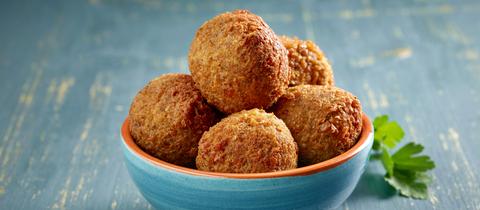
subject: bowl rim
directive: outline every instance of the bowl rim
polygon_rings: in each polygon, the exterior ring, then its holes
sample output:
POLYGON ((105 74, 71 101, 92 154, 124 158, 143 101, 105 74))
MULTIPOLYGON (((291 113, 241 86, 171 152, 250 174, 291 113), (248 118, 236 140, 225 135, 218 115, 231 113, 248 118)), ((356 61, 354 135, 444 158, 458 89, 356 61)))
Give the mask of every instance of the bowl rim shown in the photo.
POLYGON ((134 141, 129 130, 129 118, 127 117, 121 127, 121 134, 124 145, 135 155, 141 159, 163 169, 172 171, 184 174, 207 177, 225 178, 246 179, 273 178, 300 176, 309 175, 320 172, 339 166, 355 156, 368 145, 370 137, 373 133, 372 125, 367 115, 362 112, 362 131, 358 141, 354 146, 345 152, 337 156, 322 162, 311 165, 298 168, 281 171, 260 173, 231 173, 211 172, 194 169, 176 165, 159 159, 143 151, 134 141))

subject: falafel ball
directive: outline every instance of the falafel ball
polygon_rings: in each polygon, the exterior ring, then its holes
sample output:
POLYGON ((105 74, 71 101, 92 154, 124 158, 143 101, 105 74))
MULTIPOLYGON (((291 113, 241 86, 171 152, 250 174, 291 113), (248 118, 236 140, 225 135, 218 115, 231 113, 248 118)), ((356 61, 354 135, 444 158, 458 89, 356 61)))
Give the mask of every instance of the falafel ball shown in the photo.
POLYGON ((299 147, 299 165, 305 166, 327 160, 340 154, 351 148, 357 141, 361 133, 362 127, 362 110, 360 102, 357 97, 342 89, 331 86, 305 85, 299 85, 288 89, 287 93, 279 99, 278 103, 273 107, 275 115, 284 121, 292 134, 299 147))
POLYGON ((196 85, 208 102, 223 112, 230 113, 256 108, 268 108, 282 95, 288 86, 289 71, 287 51, 270 27, 258 16, 245 10, 237 10, 232 12, 223 13, 206 22, 198 29, 191 45, 188 58, 189 62, 189 68, 196 85))
POLYGON ((258 109, 246 110, 228 116, 204 133, 199 143, 198 155, 196 159, 197 168, 201 170, 217 172, 242 173, 254 173, 278 171, 296 168, 297 164, 297 154, 298 148, 290 132, 283 121, 279 119, 272 114, 258 109))
POLYGON ((165 74, 154 79, 147 84, 135 97, 129 112, 129 128, 132 136, 138 146, 151 155, 170 163, 185 166, 194 166, 194 161, 197 154, 198 143, 203 133, 209 129, 209 127, 219 121, 219 113, 207 104, 203 99, 199 90, 195 87, 191 76, 183 74, 165 74))
POLYGON ((290 80, 289 85, 292 86, 303 84, 322 85, 334 85, 334 77, 333 72, 328 60, 318 46, 313 42, 309 40, 301 40, 295 37, 279 36, 282 43, 288 51, 288 55, 290 71, 290 80))

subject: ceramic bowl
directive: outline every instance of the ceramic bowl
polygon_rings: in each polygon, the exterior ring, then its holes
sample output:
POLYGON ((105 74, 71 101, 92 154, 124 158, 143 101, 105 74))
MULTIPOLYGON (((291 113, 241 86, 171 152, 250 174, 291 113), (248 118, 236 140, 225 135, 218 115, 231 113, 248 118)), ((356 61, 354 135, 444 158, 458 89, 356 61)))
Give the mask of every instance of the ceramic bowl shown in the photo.
POLYGON ((121 133, 123 138, 122 145, 126 165, 132 179, 145 198, 157 209, 321 209, 336 208, 344 202, 354 189, 367 164, 368 158, 373 142, 373 132, 372 125, 367 116, 363 114, 363 128, 361 136, 357 143, 348 151, 331 159, 309 166, 278 172, 243 174, 206 172, 174 165, 158 159, 142 151, 134 142, 129 132, 127 118, 122 126, 121 133))

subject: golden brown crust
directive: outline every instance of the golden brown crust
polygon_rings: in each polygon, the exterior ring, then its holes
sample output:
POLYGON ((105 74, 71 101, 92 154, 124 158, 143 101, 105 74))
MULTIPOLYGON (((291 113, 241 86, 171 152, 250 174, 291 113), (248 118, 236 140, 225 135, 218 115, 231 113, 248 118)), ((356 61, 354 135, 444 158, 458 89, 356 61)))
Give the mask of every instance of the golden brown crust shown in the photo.
POLYGON ((346 91, 336 87, 330 86, 304 85, 288 88, 287 93, 278 100, 277 104, 273 107, 275 115, 284 121, 290 130, 299 147, 299 165, 306 165, 314 164, 334 157, 348 150, 356 143, 362 128, 362 112, 361 105, 357 97, 346 91))
POLYGON ((268 108, 283 94, 288 85, 289 70, 287 52, 278 38, 266 23, 259 17, 245 10, 239 10, 221 14, 206 22, 199 28, 191 45, 189 53, 189 67, 196 85, 209 103, 226 113, 232 113, 251 108, 268 108))
POLYGON ((321 50, 315 43, 309 40, 301 40, 295 37, 293 38, 285 36, 279 36, 282 43, 288 51, 289 64, 290 70, 290 80, 289 84, 292 86, 303 84, 322 85, 334 85, 334 75, 331 66, 321 50))
POLYGON ((242 173, 255 173, 277 171, 296 168, 297 164, 297 153, 298 149, 290 132, 283 121, 271 114, 259 109, 246 110, 233 114, 219 122, 203 135, 199 143, 199 149, 196 161, 197 168, 201 170, 217 172, 242 173))
POLYGON ((189 75, 181 74, 165 74, 149 82, 136 96, 131 106, 129 114, 130 126, 130 132, 136 143, 146 152, 162 160, 179 165, 188 166, 193 166, 197 151, 198 142, 203 132, 216 123, 219 119, 218 113, 204 101, 199 91, 195 87, 192 79, 189 75))

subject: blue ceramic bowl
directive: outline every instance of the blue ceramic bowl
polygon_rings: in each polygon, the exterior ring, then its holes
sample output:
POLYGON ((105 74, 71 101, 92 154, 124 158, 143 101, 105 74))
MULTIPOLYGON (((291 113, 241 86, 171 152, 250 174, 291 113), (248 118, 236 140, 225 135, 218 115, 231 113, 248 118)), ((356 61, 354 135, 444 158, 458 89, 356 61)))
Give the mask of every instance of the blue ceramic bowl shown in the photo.
POLYGON ((372 125, 367 116, 363 115, 363 128, 361 136, 356 145, 346 152, 329 160, 309 166, 278 172, 242 174, 206 172, 174 165, 155 158, 142 151, 134 142, 128 130, 128 118, 122 126, 123 148, 125 162, 131 177, 144 197, 157 209, 320 209, 336 208, 346 200, 355 187, 366 166, 373 141, 372 125))

